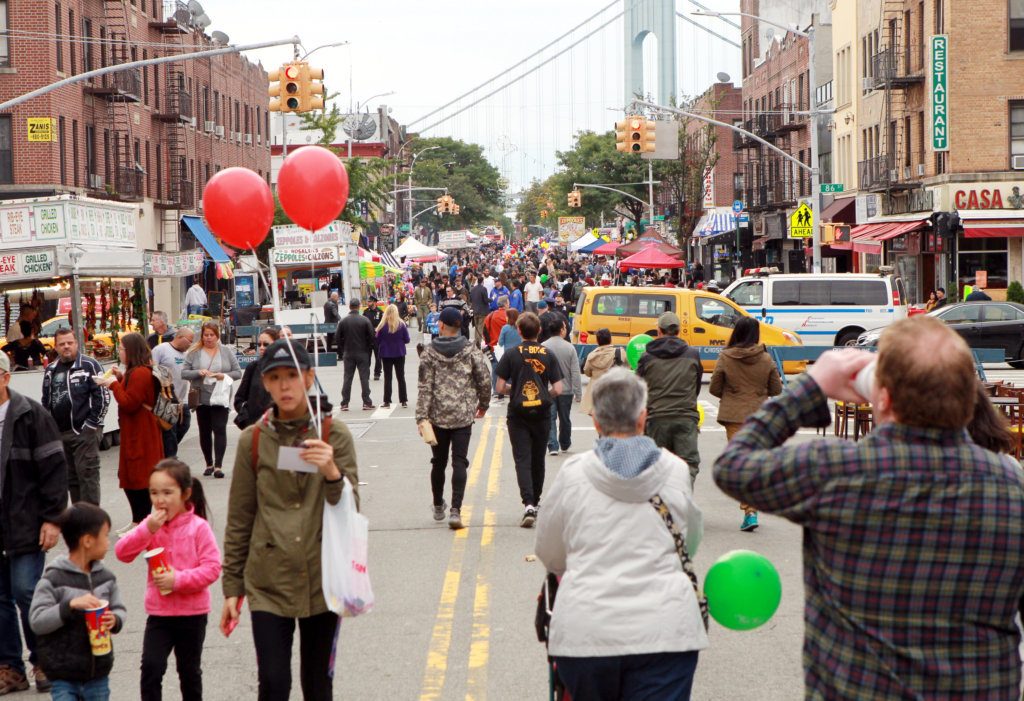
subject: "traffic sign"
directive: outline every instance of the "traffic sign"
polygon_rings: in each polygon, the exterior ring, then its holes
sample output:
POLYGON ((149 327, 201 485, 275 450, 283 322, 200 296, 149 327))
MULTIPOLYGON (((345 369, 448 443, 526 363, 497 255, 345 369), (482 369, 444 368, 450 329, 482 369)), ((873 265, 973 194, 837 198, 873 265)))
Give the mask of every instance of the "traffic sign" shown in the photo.
POLYGON ((743 210, 744 206, 742 201, 737 200, 732 203, 732 211, 738 214, 743 210))
POLYGON ((664 221, 666 217, 663 215, 655 215, 653 219, 655 220, 653 221, 664 221))
POLYGON ((399 226, 399 230, 403 232, 405 232, 409 231, 410 225, 408 224, 400 224, 399 226))
POLYGON ((844 192, 844 185, 840 183, 822 183, 820 186, 822 193, 840 193, 844 192))
POLYGON ((801 204, 791 217, 790 230, 790 236, 793 238, 808 238, 812 237, 813 229, 813 214, 811 209, 805 204, 801 204))

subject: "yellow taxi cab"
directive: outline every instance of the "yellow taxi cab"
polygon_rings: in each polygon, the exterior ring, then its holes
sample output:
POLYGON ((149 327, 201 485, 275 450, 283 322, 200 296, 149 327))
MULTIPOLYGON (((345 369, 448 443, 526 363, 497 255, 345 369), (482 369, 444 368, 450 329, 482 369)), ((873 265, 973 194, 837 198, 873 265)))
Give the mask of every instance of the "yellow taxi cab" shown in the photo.
MULTIPOLYGON (((54 347, 54 335, 59 328, 70 328, 71 325, 67 315, 61 315, 50 318, 41 325, 39 336, 39 340, 48 351, 54 347)), ((100 344, 109 348, 113 348, 113 340, 111 331, 96 332, 92 338, 93 345, 100 344)), ((137 320, 131 319, 129 331, 121 330, 118 334, 119 339, 129 332, 138 330, 137 320)))
MULTIPOLYGON (((610 329, 613 345, 626 345, 633 336, 640 334, 656 335, 657 318, 664 312, 671 311, 680 316, 680 337, 692 346, 725 346, 739 317, 750 315, 730 300, 711 292, 681 288, 651 287, 610 286, 610 287, 584 287, 573 317, 573 342, 581 344, 596 344, 596 331, 602 328, 610 329)), ((760 342, 769 346, 799 346, 804 344, 797 333, 760 322, 760 342)), ((806 366, 805 361, 785 361, 784 372, 791 373, 802 372, 806 366)), ((715 360, 702 360, 705 371, 713 371, 715 360)))

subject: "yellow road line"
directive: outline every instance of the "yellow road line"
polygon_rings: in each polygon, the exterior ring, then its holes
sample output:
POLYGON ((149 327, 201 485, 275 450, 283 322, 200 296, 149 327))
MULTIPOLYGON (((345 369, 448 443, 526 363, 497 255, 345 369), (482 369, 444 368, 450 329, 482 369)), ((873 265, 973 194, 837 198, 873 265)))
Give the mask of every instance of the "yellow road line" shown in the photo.
POLYGON ((485 701, 487 694, 487 666, 489 658, 490 618, 490 581, 494 557, 493 541, 496 522, 496 513, 492 507, 497 497, 502 459, 502 431, 500 425, 496 433, 486 493, 486 503, 480 541, 480 554, 477 571, 471 644, 469 654, 467 681, 466 701, 485 701))
MULTIPOLYGON (((433 701, 440 698, 444 685, 455 614, 455 609, 461 577, 462 564, 467 544, 468 527, 455 532, 432 635, 428 650, 428 656, 419 701, 433 701)), ((466 496, 470 497, 470 490, 476 486, 486 453, 492 417, 488 416, 485 421, 479 443, 470 467, 466 489, 466 496)), ((462 509, 463 522, 468 526, 471 514, 471 505, 464 505, 462 509)), ((472 504, 472 499, 466 499, 468 504, 472 504)))

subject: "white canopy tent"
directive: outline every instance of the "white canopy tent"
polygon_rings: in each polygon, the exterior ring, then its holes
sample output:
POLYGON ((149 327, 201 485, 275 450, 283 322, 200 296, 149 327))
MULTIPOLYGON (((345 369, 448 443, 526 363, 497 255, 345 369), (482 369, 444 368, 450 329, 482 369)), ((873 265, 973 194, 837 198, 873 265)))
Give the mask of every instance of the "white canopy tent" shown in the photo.
POLYGON ((397 259, 416 258, 420 258, 439 255, 438 249, 427 246, 414 238, 410 237, 404 241, 401 245, 392 252, 392 256, 397 259))
POLYGON ((588 231, 578 239, 569 245, 570 250, 577 251, 585 247, 598 240, 598 238, 592 231, 588 231))

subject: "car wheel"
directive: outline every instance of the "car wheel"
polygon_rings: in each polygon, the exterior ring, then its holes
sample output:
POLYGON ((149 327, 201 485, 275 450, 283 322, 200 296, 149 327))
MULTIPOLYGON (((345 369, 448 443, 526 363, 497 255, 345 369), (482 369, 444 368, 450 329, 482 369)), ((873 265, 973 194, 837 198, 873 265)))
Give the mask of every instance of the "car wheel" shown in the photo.
POLYGON ((1015 369, 1024 369, 1024 346, 1023 344, 1018 353, 1018 359, 1011 361, 1007 361, 1010 366, 1015 369))
POLYGON ((857 341, 862 331, 846 331, 837 337, 836 346, 852 347, 857 345, 857 341))

